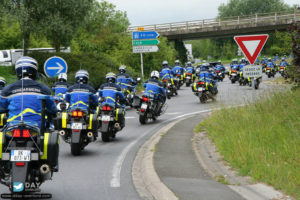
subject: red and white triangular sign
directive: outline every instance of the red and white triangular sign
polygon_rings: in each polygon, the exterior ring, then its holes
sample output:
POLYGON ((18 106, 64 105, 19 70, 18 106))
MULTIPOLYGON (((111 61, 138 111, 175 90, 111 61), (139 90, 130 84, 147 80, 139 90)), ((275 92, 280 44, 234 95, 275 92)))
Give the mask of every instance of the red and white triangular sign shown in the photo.
POLYGON ((234 39, 243 52, 246 57, 251 64, 254 64, 259 54, 263 48, 269 36, 268 34, 265 34, 261 35, 251 35, 235 36, 234 39))

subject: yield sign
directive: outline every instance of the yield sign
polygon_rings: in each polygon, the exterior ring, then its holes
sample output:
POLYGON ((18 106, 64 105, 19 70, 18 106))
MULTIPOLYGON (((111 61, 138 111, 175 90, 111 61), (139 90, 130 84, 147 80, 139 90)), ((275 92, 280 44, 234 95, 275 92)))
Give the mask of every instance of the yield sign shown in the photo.
POLYGON ((268 34, 263 34, 265 35, 249 35, 239 36, 235 36, 234 39, 243 52, 246 57, 251 64, 254 64, 258 56, 265 44, 269 36, 268 34))

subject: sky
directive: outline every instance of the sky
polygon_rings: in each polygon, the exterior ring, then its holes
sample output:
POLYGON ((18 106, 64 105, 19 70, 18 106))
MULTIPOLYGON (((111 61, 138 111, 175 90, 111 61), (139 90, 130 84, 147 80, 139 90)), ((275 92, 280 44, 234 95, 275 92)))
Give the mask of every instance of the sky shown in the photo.
MULTIPOLYGON (((230 0, 105 0, 112 3, 116 6, 118 10, 126 11, 129 19, 132 26, 147 25, 158 24, 163 23, 178 22, 196 20, 207 19, 211 19, 215 18, 218 14, 218 6, 222 3, 226 3, 230 0)), ((296 4, 298 5, 300 4, 300 0, 284 0, 285 3, 292 5, 296 4)))

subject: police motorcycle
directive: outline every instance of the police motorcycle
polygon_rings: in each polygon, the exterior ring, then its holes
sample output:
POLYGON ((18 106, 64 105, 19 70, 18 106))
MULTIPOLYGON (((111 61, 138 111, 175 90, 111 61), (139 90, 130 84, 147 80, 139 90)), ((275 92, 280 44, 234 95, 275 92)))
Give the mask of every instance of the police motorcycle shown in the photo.
POLYGON ((167 108, 167 106, 165 103, 165 90, 163 89, 163 85, 162 83, 158 81, 159 77, 159 72, 157 71, 152 71, 151 74, 151 78, 144 83, 143 85, 146 89, 142 96, 143 97, 140 97, 136 96, 135 99, 134 104, 134 108, 136 108, 139 115, 139 120, 141 124, 145 124, 150 120, 156 120, 158 116, 159 116, 164 113, 167 108))
POLYGON ((119 121, 119 118, 124 118, 125 114, 120 108, 116 108, 115 104, 107 103, 102 103, 107 101, 105 97, 100 97, 99 100, 99 112, 98 117, 100 124, 100 130, 103 142, 109 142, 111 138, 115 138, 116 137, 116 133, 122 129, 122 126, 119 121))
POLYGON ((183 84, 183 76, 178 69, 177 71, 176 69, 175 74, 174 83, 176 86, 176 87, 178 91, 183 84))
POLYGON ((268 77, 268 78, 275 77, 275 72, 276 74, 274 67, 272 66, 269 65, 271 64, 267 64, 266 69, 265 67, 265 72, 268 77))
POLYGON ((238 76, 238 81, 240 86, 244 85, 242 86, 244 86, 249 83, 248 80, 248 78, 245 78, 243 75, 243 70, 244 64, 240 64, 240 70, 238 76))
POLYGON ((56 124, 56 128, 59 132, 60 135, 66 143, 70 144, 71 150, 71 154, 75 156, 80 155, 82 150, 90 143, 95 141, 98 136, 98 124, 97 115, 95 112, 97 104, 97 99, 94 93, 95 92, 93 88, 86 83, 88 83, 89 75, 86 70, 78 70, 75 76, 76 80, 76 84, 70 87, 66 96, 66 100, 72 104, 67 111, 58 113, 56 124))
POLYGON ((99 89, 99 108, 98 117, 100 124, 100 130, 102 137, 102 142, 109 142, 111 138, 115 138, 118 131, 122 130, 125 125, 125 98, 119 86, 115 84, 116 79, 116 75, 110 71, 106 76, 107 83, 102 84, 99 89))
POLYGON ((287 67, 287 63, 284 61, 282 61, 279 66, 279 70, 278 70, 280 74, 282 77, 287 78, 287 73, 286 69, 287 67))
POLYGON ((238 82, 239 77, 238 76, 239 69, 239 65, 234 64, 231 68, 229 72, 229 79, 230 79, 232 84, 234 84, 237 80, 238 82))
POLYGON ((172 84, 172 79, 168 79, 166 78, 162 80, 162 81, 164 85, 166 90, 167 98, 169 99, 173 96, 178 95, 177 90, 174 84, 172 84))
POLYGON ((210 66, 212 66, 214 70, 215 75, 219 81, 223 81, 223 80, 225 77, 225 68, 222 66, 221 61, 217 61, 219 62, 210 62, 210 66))
POLYGON ((208 100, 209 99, 215 100, 214 95, 216 95, 209 91, 208 87, 212 87, 211 83, 205 80, 199 80, 194 83, 192 87, 192 92, 193 90, 194 95, 198 97, 201 103, 206 103, 208 100))
MULTIPOLYGON (((254 78, 254 86, 255 89, 259 89, 259 87, 262 77, 258 77, 260 78, 254 78)), ((252 86, 252 80, 253 78, 248 78, 248 83, 251 88, 252 86)))
POLYGON ((61 96, 55 96, 54 99, 55 102, 57 107, 58 112, 63 112, 67 111, 69 107, 69 103, 67 102, 66 101, 64 97, 65 95, 61 96))
POLYGON ((1 149, 2 153, 0 163, 0 182, 5 185, 8 186, 12 194, 19 193, 26 194, 40 191, 39 187, 46 181, 52 179, 53 173, 58 171, 59 140, 58 133, 54 132, 50 129, 50 120, 52 116, 46 114, 45 107, 46 101, 50 96, 41 96, 40 98, 42 106, 41 119, 41 128, 37 125, 26 123, 23 121, 16 123, 11 122, 8 127, 6 124, 0 132, 1 149), (48 120, 46 122, 46 115, 48 120))

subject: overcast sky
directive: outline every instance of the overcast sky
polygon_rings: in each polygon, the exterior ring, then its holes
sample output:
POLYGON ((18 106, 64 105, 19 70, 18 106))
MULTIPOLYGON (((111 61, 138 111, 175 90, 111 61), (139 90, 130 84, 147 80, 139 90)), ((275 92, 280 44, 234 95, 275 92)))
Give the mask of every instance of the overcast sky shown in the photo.
MULTIPOLYGON (((215 18, 218 13, 218 6, 222 3, 226 3, 230 0, 106 0, 117 6, 118 10, 126 11, 131 24, 132 25, 148 25, 162 23, 177 22, 193 20, 208 19, 215 18)), ((291 5, 300 4, 300 0, 283 0, 287 3, 291 5)))

